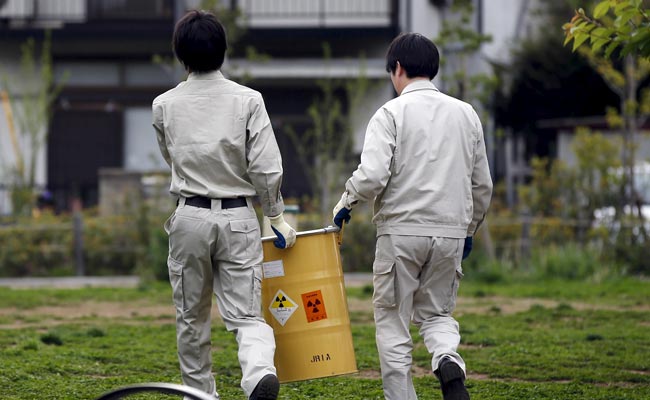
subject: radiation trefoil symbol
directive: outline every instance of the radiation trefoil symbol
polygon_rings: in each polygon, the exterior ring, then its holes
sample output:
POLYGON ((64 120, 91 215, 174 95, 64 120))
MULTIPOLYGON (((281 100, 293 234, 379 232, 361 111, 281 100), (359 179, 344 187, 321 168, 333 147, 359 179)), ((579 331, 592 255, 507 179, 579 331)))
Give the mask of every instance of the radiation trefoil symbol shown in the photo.
POLYGON ((307 302, 308 307, 312 308, 312 313, 315 314, 319 313, 320 311, 319 306, 321 306, 321 301, 318 299, 317 298, 314 302, 310 301, 307 302))
POLYGON ((280 325, 284 326, 293 313, 298 309, 298 304, 291 299, 288 295, 281 290, 278 290, 276 294, 273 298, 271 303, 269 307, 269 310, 273 316, 280 324, 280 325))
POLYGON ((318 290, 310 292, 301 294, 301 296, 306 316, 308 324, 309 323, 323 320, 328 318, 327 313, 325 307, 324 299, 321 290, 318 290))

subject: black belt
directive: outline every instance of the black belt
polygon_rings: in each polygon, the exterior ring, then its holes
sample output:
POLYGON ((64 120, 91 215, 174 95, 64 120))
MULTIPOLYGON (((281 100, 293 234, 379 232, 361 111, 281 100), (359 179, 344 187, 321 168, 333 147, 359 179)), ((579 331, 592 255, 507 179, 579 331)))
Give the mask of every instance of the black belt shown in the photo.
MULTIPOLYGON (((185 204, 191 206, 210 209, 211 207, 212 200, 209 198, 201 196, 196 196, 192 197, 185 198, 185 204)), ((221 199, 221 208, 224 209, 243 207, 247 206, 247 202, 245 197, 238 197, 236 198, 227 198, 221 199)))

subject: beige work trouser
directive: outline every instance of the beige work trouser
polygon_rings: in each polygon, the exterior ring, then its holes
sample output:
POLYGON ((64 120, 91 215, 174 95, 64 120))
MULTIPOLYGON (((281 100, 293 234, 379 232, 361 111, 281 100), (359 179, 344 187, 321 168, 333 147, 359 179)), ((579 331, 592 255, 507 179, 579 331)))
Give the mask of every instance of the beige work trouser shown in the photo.
POLYGON ((275 342, 272 328, 264 322, 261 312, 261 263, 263 258, 259 224, 249 198, 246 207, 221 209, 221 200, 212 200, 212 209, 206 209, 185 205, 185 199, 181 197, 178 207, 165 224, 169 237, 169 249, 168 266, 176 313, 178 355, 183 383, 211 394, 215 393, 215 382, 212 374, 211 341, 211 320, 212 292, 216 295, 217 306, 227 329, 235 333, 239 349, 238 356, 242 372, 241 386, 248 398, 260 379, 267 374, 277 374, 273 363, 275 348, 275 342))
POLYGON ((377 238, 375 260, 373 266, 373 281, 374 289, 373 300, 376 329, 376 340, 379 354, 384 393, 386 400, 417 400, 411 376, 413 342, 409 330, 410 320, 418 327, 426 347, 432 356, 432 371, 436 370, 441 357, 449 356, 465 370, 464 361, 456 351, 460 341, 459 326, 451 314, 455 307, 458 287, 463 272, 460 266, 464 240, 452 238, 392 235, 382 235, 377 238))

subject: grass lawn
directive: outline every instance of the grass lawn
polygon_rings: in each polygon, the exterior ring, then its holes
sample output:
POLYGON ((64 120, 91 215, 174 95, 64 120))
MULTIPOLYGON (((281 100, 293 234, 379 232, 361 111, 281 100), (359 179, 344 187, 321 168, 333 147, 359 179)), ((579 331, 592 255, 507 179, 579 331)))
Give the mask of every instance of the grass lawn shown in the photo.
MULTIPOLYGON (((468 386, 472 399, 650 399, 650 282, 627 279, 607 283, 551 282, 489 285, 463 281, 456 316, 461 325, 462 341, 460 350, 468 365, 468 386)), ((154 381, 180 383, 176 354, 174 318, 170 287, 164 283, 140 289, 14 290, 0 288, 0 394, 2 399, 94 399, 104 392, 128 384, 154 381)), ((282 385, 280 399, 382 399, 369 290, 366 288, 349 288, 349 302, 359 374, 282 385)), ((240 374, 234 338, 216 318, 212 330, 214 370, 221 399, 245 399, 239 387, 240 374)), ((439 385, 430 372, 430 358, 414 329, 415 344, 413 373, 419 399, 441 399, 439 385)), ((128 398, 146 399, 169 398, 161 395, 141 395, 128 398)))

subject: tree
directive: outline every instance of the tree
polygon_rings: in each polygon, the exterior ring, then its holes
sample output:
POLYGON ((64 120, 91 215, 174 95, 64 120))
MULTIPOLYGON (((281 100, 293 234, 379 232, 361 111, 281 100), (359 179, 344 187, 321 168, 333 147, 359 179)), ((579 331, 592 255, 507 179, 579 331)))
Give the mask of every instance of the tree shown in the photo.
MULTIPOLYGON (((487 109, 491 100, 491 94, 497 83, 496 75, 488 73, 478 73, 470 74, 468 64, 471 58, 477 55, 482 45, 492 41, 492 37, 478 32, 471 24, 474 13, 474 7, 471 0, 462 0, 453 3, 451 10, 459 20, 445 18, 439 36, 432 40, 444 51, 449 50, 450 56, 441 58, 441 67, 445 70, 444 66, 451 63, 453 73, 447 75, 442 72, 441 79, 447 93, 459 99, 473 103, 478 102, 479 109, 487 109)), ((482 119, 486 118, 485 114, 482 119)))
POLYGON ((623 142, 622 157, 624 169, 621 199, 617 208, 617 214, 621 214, 624 204, 636 204, 637 216, 642 219, 640 200, 636 189, 634 172, 636 143, 639 128, 647 119, 650 114, 650 92, 646 89, 639 95, 639 83, 650 77, 650 17, 641 0, 607 0, 598 2, 594 9, 593 18, 589 17, 582 8, 578 9, 571 21, 562 26, 566 37, 565 45, 573 41, 573 51, 578 52, 586 58, 620 100, 620 113, 612 108, 608 109, 608 120, 611 127, 621 129, 623 133, 623 142), (616 49, 623 63, 611 59, 616 49))
POLYGON ((17 123, 17 130, 10 119, 10 133, 23 140, 16 140, 14 145, 15 159, 15 165, 10 168, 11 182, 11 197, 14 215, 29 215, 35 203, 36 173, 38 156, 46 142, 49 124, 53 113, 53 103, 63 87, 63 83, 55 84, 54 79, 51 52, 51 37, 50 32, 46 30, 41 49, 40 58, 37 63, 35 39, 29 38, 21 47, 21 67, 18 76, 3 77, 3 85, 13 118, 17 123), (21 90, 14 86, 16 82, 28 82, 34 83, 21 90))
POLYGON ((589 17, 582 7, 578 9, 570 22, 563 25, 566 38, 565 45, 573 41, 573 51, 577 50, 582 44, 588 41, 592 51, 596 52, 603 48, 605 58, 610 58, 616 49, 620 49, 620 56, 637 55, 645 58, 650 57, 650 11, 643 0, 604 0, 597 3, 593 12, 593 17, 589 17))
MULTIPOLYGON (((312 199, 318 206, 323 224, 331 224, 331 208, 336 201, 331 197, 338 195, 343 185, 341 178, 346 178, 353 168, 351 164, 353 149, 353 131, 351 116, 364 100, 371 82, 365 75, 363 70, 357 78, 346 80, 327 78, 322 78, 315 81, 319 91, 306 111, 313 126, 298 134, 291 125, 285 128, 285 132, 296 149, 296 154, 308 180, 312 199)), ((331 49, 328 43, 323 43, 324 63, 331 62, 331 49)))
MULTIPOLYGON (((452 3, 451 10, 459 20, 445 18, 439 35, 433 41, 439 45, 444 53, 446 49, 455 49, 451 53, 453 57, 442 58, 441 67, 453 62, 452 72, 449 77, 443 73, 441 79, 443 83, 447 82, 445 89, 450 95, 473 104, 477 110, 486 129, 486 142, 493 145, 491 125, 484 123, 492 118, 487 111, 490 107, 494 90, 498 83, 497 76, 493 73, 479 73, 469 74, 469 59, 477 56, 482 44, 492 41, 492 37, 478 32, 472 25, 472 19, 474 15, 474 8, 472 0, 460 0, 452 3)), ((481 235, 485 249, 490 258, 495 258, 495 252, 491 237, 486 219, 481 235)))
POLYGON ((642 202, 635 183, 635 161, 636 139, 639 130, 650 114, 650 91, 645 89, 639 93, 639 85, 650 76, 650 11, 643 0, 608 0, 598 2, 594 8, 593 17, 589 17, 582 8, 578 9, 571 21, 563 25, 566 45, 573 41, 573 51, 583 55, 620 98, 620 112, 615 109, 608 109, 608 122, 612 127, 621 129, 623 133, 623 147, 622 152, 623 170, 620 200, 617 204, 615 218, 622 228, 616 233, 615 257, 626 259, 634 270, 644 270, 637 267, 647 264, 647 243, 650 238, 642 211, 642 202), (626 205, 633 210, 632 216, 627 216, 625 210, 626 205), (616 60, 611 59, 617 54, 616 60))

